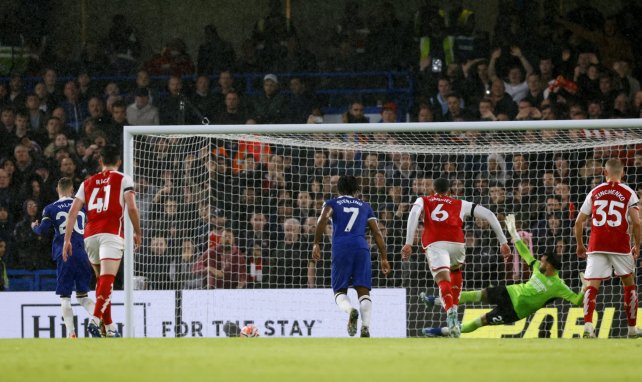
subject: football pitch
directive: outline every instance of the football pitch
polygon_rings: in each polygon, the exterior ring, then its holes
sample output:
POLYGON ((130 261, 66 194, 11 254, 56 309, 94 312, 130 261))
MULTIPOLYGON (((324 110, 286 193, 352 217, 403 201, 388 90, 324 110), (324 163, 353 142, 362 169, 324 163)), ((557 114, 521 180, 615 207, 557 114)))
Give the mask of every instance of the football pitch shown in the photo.
POLYGON ((297 381, 301 382, 316 381, 513 381, 642 381, 642 363, 640 359, 642 340, 521 340, 517 339, 491 340, 465 339, 290 339, 235 338, 231 339, 156 339, 0 340, 0 373, 2 381, 136 381, 297 381))

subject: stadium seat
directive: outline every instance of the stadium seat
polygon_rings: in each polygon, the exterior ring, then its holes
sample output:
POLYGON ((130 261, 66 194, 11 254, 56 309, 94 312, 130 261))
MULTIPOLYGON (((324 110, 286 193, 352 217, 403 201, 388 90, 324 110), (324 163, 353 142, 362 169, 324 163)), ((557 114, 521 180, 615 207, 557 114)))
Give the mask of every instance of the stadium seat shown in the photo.
POLYGON ((9 282, 9 291, 33 291, 34 289, 34 282, 32 279, 26 278, 11 278, 9 282))

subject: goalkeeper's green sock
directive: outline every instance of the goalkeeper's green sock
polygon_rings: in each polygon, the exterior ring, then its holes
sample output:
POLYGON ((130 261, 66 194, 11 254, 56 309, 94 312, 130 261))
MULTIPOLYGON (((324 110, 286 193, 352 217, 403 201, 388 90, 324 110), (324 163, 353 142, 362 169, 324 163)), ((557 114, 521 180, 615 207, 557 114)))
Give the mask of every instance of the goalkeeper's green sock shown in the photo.
POLYGON ((459 300, 460 304, 463 303, 477 302, 481 302, 481 298, 482 294, 481 290, 476 290, 478 291, 467 291, 461 292, 460 298, 459 300))
POLYGON ((469 333, 474 331, 482 326, 482 318, 481 316, 471 321, 463 324, 462 326, 461 333, 469 333))

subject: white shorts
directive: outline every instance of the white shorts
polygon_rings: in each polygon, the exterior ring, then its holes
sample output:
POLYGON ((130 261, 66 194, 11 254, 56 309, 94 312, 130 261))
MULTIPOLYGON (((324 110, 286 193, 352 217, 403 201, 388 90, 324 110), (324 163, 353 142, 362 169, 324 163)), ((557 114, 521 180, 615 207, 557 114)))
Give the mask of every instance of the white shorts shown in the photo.
POLYGON ((124 246, 124 239, 119 236, 111 234, 97 234, 85 239, 85 246, 90 262, 97 265, 101 263, 102 260, 121 260, 123 256, 124 246))
POLYGON ((437 274, 443 271, 448 270, 453 266, 464 264, 465 258, 465 245, 460 243, 446 242, 436 242, 429 245, 426 249, 426 253, 433 278, 437 274))
POLYGON ((587 256, 587 265, 585 274, 585 278, 589 280, 600 280, 612 278, 611 277, 613 273, 619 277, 628 275, 633 273, 635 269, 635 262, 633 257, 631 254, 625 255, 618 255, 599 253, 592 253, 587 256))

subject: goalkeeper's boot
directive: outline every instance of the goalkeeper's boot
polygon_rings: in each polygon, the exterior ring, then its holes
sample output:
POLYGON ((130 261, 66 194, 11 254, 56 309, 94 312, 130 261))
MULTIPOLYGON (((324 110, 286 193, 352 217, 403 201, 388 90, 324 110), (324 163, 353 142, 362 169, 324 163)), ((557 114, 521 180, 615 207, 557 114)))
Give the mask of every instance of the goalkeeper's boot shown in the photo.
POLYGON ((427 327, 429 328, 424 328, 422 329, 422 333, 427 337, 442 337, 449 336, 449 332, 450 333, 448 328, 432 327, 427 327))
POLYGON ((368 338, 370 337, 369 328, 364 326, 362 326, 361 329, 360 337, 363 338, 368 338))
POLYGON ((595 330, 592 323, 585 323, 584 326, 583 338, 596 338, 595 331, 595 330))
POLYGON ((458 320, 458 314, 457 307, 453 305, 447 312, 447 319, 446 317, 449 332, 449 336, 453 338, 459 338, 461 333, 461 325, 458 320))
POLYGON ((90 336, 94 338, 101 338, 102 336, 100 328, 93 320, 90 320, 88 326, 87 325, 87 330, 90 336))
POLYGON ((434 307, 437 303, 438 297, 430 295, 428 295, 424 292, 421 292, 419 296, 421 301, 425 304, 426 308, 430 309, 434 307))
POLYGON ((358 310, 353 308, 350 313, 347 328, 348 334, 351 336, 355 336, 357 332, 357 323, 359 315, 359 314, 358 310))
POLYGON ((631 339, 638 338, 642 338, 642 330, 636 327, 629 327, 628 329, 627 338, 633 338, 631 339))

